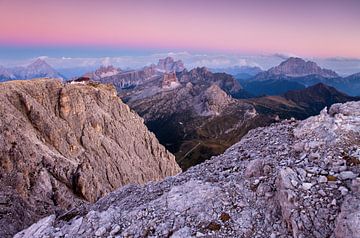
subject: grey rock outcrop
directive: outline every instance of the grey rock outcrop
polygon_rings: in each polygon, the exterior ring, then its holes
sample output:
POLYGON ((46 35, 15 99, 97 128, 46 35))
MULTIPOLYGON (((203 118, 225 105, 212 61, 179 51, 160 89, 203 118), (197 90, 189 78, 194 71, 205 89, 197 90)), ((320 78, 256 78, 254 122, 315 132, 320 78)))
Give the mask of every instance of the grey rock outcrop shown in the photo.
POLYGON ((143 184, 149 181, 162 179, 167 176, 177 174, 180 170, 173 155, 160 145, 154 135, 148 131, 141 118, 130 110, 117 96, 114 86, 91 83, 64 84, 56 80, 44 80, 13 81, 0 84, 0 186, 0 237, 9 236, 31 224, 41 218, 55 212, 61 213, 78 205, 94 202, 111 191, 129 183, 143 184))
POLYGON ((75 217, 69 221, 53 216, 47 217, 25 230, 17 234, 16 238, 33 236, 42 237, 158 237, 343 237, 359 237, 359 229, 360 169, 359 151, 360 147, 360 102, 350 102, 343 104, 336 104, 327 111, 323 110, 319 116, 312 117, 304 121, 288 120, 268 127, 251 130, 241 141, 230 148, 222 155, 215 157, 176 176, 157 183, 152 182, 142 186, 127 186, 109 194, 90 207, 81 215, 75 217), (357 176, 339 176, 344 171, 357 176))

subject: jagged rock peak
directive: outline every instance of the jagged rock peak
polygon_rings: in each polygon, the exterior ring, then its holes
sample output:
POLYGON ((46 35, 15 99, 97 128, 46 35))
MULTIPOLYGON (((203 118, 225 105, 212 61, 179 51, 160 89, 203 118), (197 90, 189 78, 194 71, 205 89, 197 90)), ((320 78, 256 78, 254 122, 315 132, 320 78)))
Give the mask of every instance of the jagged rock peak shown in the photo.
POLYGON ((81 204, 94 202, 111 191, 129 183, 141 184, 154 180, 160 180, 167 176, 176 175, 180 170, 173 155, 169 153, 147 129, 143 123, 143 119, 129 109, 117 96, 117 92, 113 86, 89 82, 81 84, 64 84, 57 80, 40 79, 36 80, 4 82, 0 84, 0 156, 1 160, 0 173, 0 210, 8 215, 0 219, 0 237, 7 237, 22 229, 41 218, 56 212, 62 212, 81 204))
POLYGON ((163 59, 159 59, 157 66, 157 69, 162 70, 166 72, 180 72, 184 70, 185 68, 183 62, 180 60, 176 61, 171 57, 167 57, 163 59))
POLYGON ((323 110, 321 114, 301 122, 289 120, 264 128, 253 129, 241 141, 230 148, 223 154, 192 168, 177 176, 168 178, 159 183, 152 183, 145 186, 128 186, 112 193, 98 202, 81 215, 68 222, 54 216, 47 217, 19 234, 15 237, 53 237, 65 234, 78 237, 108 236, 133 237, 151 236, 158 237, 316 237, 356 238, 359 234, 360 212, 360 102, 351 102, 343 104, 335 104, 328 110, 323 110))
POLYGON ((319 75, 325 77, 340 77, 333 71, 328 69, 324 69, 320 67, 314 62, 310 61, 306 61, 300 58, 292 57, 284 61, 279 65, 270 69, 268 72, 272 74, 279 75, 284 75, 288 76, 297 77, 305 76, 314 74, 319 75))
POLYGON ((58 75, 57 71, 52 68, 45 60, 39 58, 34 61, 34 62, 30 64, 26 67, 27 73, 29 75, 41 75, 43 74, 48 76, 49 77, 54 77, 58 76, 58 75))

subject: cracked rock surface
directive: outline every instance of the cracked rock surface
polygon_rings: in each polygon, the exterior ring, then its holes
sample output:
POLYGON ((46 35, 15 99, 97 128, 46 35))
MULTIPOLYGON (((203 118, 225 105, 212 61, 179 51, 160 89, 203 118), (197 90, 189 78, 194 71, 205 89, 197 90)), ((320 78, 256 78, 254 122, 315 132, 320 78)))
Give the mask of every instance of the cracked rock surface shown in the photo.
MULTIPOLYGON (((149 181, 162 179, 167 176, 177 174, 180 170, 173 155, 166 151, 164 147, 160 145, 154 135, 148 131, 141 118, 130 110, 116 95, 116 90, 111 86, 92 83, 78 84, 63 84, 58 80, 44 79, 42 80, 16 81, 0 83, 0 229, 0 237, 8 237, 30 225, 43 217, 56 212, 60 213, 78 206, 83 207, 89 202, 94 202, 108 193, 128 183, 143 184, 149 181)), ((70 212, 62 218, 69 219, 74 215, 70 212)))
POLYGON ((128 185, 109 194, 93 205, 85 208, 82 214, 66 220, 54 215, 42 220, 16 235, 17 238, 26 237, 212 237, 360 237, 360 207, 360 102, 350 102, 343 104, 335 104, 327 111, 323 110, 320 115, 302 121, 288 120, 268 127, 251 130, 241 141, 230 148, 222 155, 215 157, 176 176, 167 178, 160 182, 150 182, 143 186, 128 185))

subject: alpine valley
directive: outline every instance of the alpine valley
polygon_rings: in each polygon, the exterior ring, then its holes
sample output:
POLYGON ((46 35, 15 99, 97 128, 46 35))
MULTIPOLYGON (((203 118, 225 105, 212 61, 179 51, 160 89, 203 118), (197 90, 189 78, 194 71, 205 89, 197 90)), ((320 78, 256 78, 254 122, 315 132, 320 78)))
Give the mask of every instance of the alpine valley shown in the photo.
POLYGON ((258 68, 243 68, 217 69, 215 73, 205 67, 188 70, 180 60, 176 61, 172 57, 168 57, 140 70, 122 70, 111 66, 101 67, 94 72, 84 75, 95 81, 103 83, 111 83, 116 87, 119 97, 144 119, 149 130, 155 133, 160 142, 171 152, 175 154, 178 164, 185 170, 215 155, 221 154, 227 148, 238 141, 251 129, 269 125, 274 122, 284 119, 304 119, 310 116, 318 114, 322 109, 336 103, 357 100, 360 93, 360 79, 356 75, 345 78, 341 78, 333 71, 321 68, 313 62, 307 62, 299 58, 290 58, 279 65, 263 72, 258 68), (236 79, 242 72, 255 75, 246 79, 236 79), (233 72, 234 76, 220 71, 233 72))

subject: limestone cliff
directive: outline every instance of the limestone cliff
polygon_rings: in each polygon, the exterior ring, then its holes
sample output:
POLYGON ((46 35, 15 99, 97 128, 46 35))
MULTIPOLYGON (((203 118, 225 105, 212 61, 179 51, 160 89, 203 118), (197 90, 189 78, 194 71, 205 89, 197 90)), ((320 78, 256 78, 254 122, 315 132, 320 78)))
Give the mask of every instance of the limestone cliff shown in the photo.
POLYGON ((141 184, 154 180, 159 180, 165 177, 177 174, 180 170, 173 156, 160 144, 153 134, 148 131, 141 118, 130 110, 117 96, 114 86, 90 83, 64 84, 56 80, 40 79, 25 81, 13 81, 0 84, 0 217, 1 237, 8 236, 45 216, 57 211, 63 211, 85 202, 94 202, 103 196, 121 186, 131 183, 141 184))

